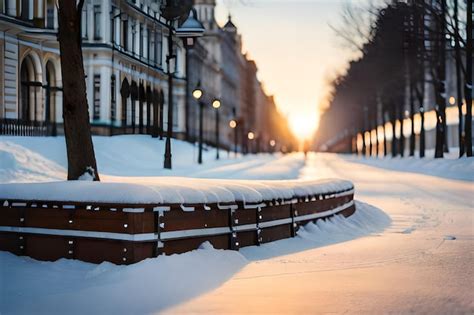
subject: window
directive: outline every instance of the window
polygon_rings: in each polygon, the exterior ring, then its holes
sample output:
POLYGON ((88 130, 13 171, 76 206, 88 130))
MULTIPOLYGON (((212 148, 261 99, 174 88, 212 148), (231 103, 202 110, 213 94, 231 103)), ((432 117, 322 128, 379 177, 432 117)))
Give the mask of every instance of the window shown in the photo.
POLYGON ((54 29, 54 7, 55 9, 54 1, 52 0, 48 0, 47 3, 47 21, 46 21, 48 30, 49 29, 54 29))
POLYGON ((148 48, 148 58, 151 64, 154 64, 156 59, 155 58, 155 34, 150 28, 148 31, 148 39, 149 43, 148 48))
POLYGON ((111 78, 111 87, 110 85, 111 91, 110 89, 111 97, 111 103, 110 112, 111 120, 112 124, 115 122, 116 118, 116 80, 115 75, 112 75, 111 78))
POLYGON ((85 3, 82 13, 81 27, 82 29, 82 37, 83 39, 87 39, 88 37, 88 17, 87 10, 87 6, 85 3))
POLYGON ((21 19, 24 20, 29 20, 30 18, 30 14, 29 16, 30 11, 29 6, 29 0, 21 0, 21 19))
POLYGON ((110 42, 115 46, 115 26, 116 20, 114 17, 116 13, 116 11, 114 7, 112 7, 111 13, 112 19, 111 17, 110 30, 110 42))
POLYGON ((124 50, 128 50, 128 31, 129 33, 128 26, 128 20, 124 20, 122 23, 122 46, 124 50))
POLYGON ((140 56, 144 56, 144 29, 142 24, 140 24, 139 43, 139 54, 140 56))
POLYGON ((94 86, 93 97, 94 101, 93 106, 93 120, 99 120, 100 118, 100 76, 101 75, 98 74, 94 75, 94 86))
POLYGON ((135 49, 136 33, 136 24, 134 23, 132 23, 132 28, 131 33, 132 31, 132 36, 131 45, 132 43, 131 50, 131 51, 134 55, 135 53, 135 49))
POLYGON ((155 34, 155 39, 156 37, 155 44, 155 57, 154 59, 156 64, 161 65, 162 63, 162 35, 161 31, 157 31, 155 34))
POLYGON ((94 23, 94 38, 95 40, 99 40, 102 38, 101 35, 101 6, 99 5, 94 5, 93 11, 94 23))

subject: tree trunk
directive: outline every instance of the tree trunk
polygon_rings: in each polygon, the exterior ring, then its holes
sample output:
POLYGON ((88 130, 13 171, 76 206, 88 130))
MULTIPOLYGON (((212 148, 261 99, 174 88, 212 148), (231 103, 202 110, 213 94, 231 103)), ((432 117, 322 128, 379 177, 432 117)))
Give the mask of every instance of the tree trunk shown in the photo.
POLYGON ((399 147, 400 156, 403 157, 404 157, 405 145, 405 137, 403 132, 404 126, 404 119, 402 115, 400 118, 400 138, 399 142, 400 148, 399 147))
POLYGON ((454 12, 455 34, 455 50, 456 72, 456 98, 458 109, 458 137, 459 153, 459 157, 462 157, 464 154, 465 146, 464 142, 463 129, 462 96, 461 70, 461 50, 459 38, 460 34, 459 30, 458 7, 458 0, 454 0, 454 12))
POLYGON ((375 157, 378 157, 379 153, 379 135, 378 126, 376 126, 375 129, 375 154, 374 152, 375 157))
POLYGON ((437 118, 436 129, 436 137, 435 158, 443 158, 445 149, 446 115, 446 92, 445 88, 446 72, 446 41, 445 37, 446 23, 446 0, 441 0, 441 9, 439 19, 436 23, 437 25, 437 35, 435 33, 437 56, 435 92, 436 96, 436 114, 437 118))
POLYGON ((369 133, 369 138, 368 136, 369 142, 369 150, 368 155, 369 157, 372 156, 373 152, 373 146, 372 135, 372 131, 369 127, 368 135, 369 133))
POLYGON ((414 110, 414 82, 414 77, 413 72, 411 72, 410 85, 410 105, 410 118, 411 128, 410 137, 409 152, 409 156, 413 157, 415 154, 415 141, 416 141, 414 116, 415 115, 414 110))
MULTIPOLYGON (((395 110, 392 110, 392 118, 391 122, 392 126, 392 144, 391 142, 392 157, 396 157, 398 154, 397 146, 396 129, 396 114, 395 110)), ((393 107, 394 107, 393 103, 392 106, 393 107)))
POLYGON ((465 135, 466 155, 471 158, 472 154, 472 83, 472 64, 473 48, 472 44, 473 40, 472 27, 472 0, 467 0, 467 6, 466 10, 467 14, 466 33, 467 42, 466 49, 466 65, 465 88, 465 96, 467 111, 466 109, 465 124, 465 135))
POLYGON ((59 32, 58 36, 60 49, 62 81, 63 81, 63 110, 64 130, 67 150, 68 168, 68 180, 76 180, 87 172, 94 180, 99 181, 99 175, 96 163, 90 127, 88 105, 86 95, 86 88, 81 45, 81 19, 83 0, 76 5, 76 1, 64 0, 59 0, 59 32))
POLYGON ((425 135, 424 120, 425 122, 424 112, 420 112, 420 126, 421 124, 420 131, 420 149, 419 154, 420 158, 424 158, 425 156, 425 135))
POLYGON ((366 154, 367 147, 366 144, 365 135, 365 131, 363 130, 361 134, 362 136, 362 148, 361 153, 362 151, 362 156, 365 156, 366 154))

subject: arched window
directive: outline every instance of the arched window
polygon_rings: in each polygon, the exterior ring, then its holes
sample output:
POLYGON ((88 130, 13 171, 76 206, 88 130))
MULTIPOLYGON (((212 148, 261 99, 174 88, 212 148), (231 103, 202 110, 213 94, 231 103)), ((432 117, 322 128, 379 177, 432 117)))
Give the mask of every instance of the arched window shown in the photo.
POLYGON ((128 99, 130 95, 130 85, 127 79, 128 78, 124 78, 122 82, 120 91, 121 97, 121 115, 122 127, 126 127, 127 125, 127 105, 128 99))
POLYGON ((110 100, 111 98, 110 115, 111 122, 112 126, 115 122, 116 120, 116 78, 114 74, 111 76, 110 93, 111 93, 110 100))
POLYGON ((18 115, 19 119, 30 121, 35 120, 36 122, 38 105, 37 103, 38 87, 42 86, 41 82, 35 82, 36 74, 33 59, 28 55, 23 61, 21 65, 20 74, 19 113, 18 115))
POLYGON ((57 81, 55 67, 51 61, 48 61, 46 65, 46 74, 45 97, 45 122, 55 122, 56 100, 56 79, 57 81))

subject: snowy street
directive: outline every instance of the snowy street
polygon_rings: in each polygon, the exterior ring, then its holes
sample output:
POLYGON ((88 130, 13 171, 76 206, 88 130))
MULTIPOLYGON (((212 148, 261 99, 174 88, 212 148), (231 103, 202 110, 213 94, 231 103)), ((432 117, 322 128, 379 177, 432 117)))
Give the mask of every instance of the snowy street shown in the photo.
MULTIPOLYGON (((365 159, 356 157, 326 154, 309 154, 305 164, 303 154, 250 156, 212 161, 213 151, 207 151, 203 168, 194 163, 193 146, 177 141, 174 146, 179 157, 175 171, 165 172, 154 166, 161 157, 159 143, 147 137, 117 137, 106 141, 99 137, 94 139, 98 152, 98 162, 104 181, 140 181, 139 176, 178 176, 253 179, 289 179, 344 178, 352 181, 356 186, 357 213, 346 219, 339 217, 302 227, 296 238, 245 248, 239 252, 216 250, 204 243, 199 250, 179 255, 163 256, 128 266, 119 266, 108 263, 98 265, 63 259, 56 262, 41 262, 0 251, 0 309, 2 314, 25 314, 34 312, 40 314, 83 313, 98 314, 159 313, 269 313, 402 313, 474 313, 473 265, 474 261, 473 183, 474 164, 472 159, 449 160, 387 159, 365 159), (119 148, 125 145, 133 149, 121 155, 119 148), (437 176, 418 174, 429 173, 437 176)), ((55 181, 65 176, 65 159, 62 138, 5 138, 0 144, 0 182, 34 182, 55 181)))
MULTIPOLYGON (((310 155, 307 167, 302 169, 301 177, 344 177, 354 181, 356 188, 356 199, 378 207, 390 216, 392 221, 390 226, 382 232, 350 241, 300 252, 285 256, 276 256, 267 260, 259 260, 260 251, 253 251, 247 257, 245 249, 242 254, 253 261, 218 289, 189 302, 170 309, 169 313, 300 313, 365 313, 378 314, 390 312, 399 313, 472 313, 474 309, 473 261, 474 257, 473 200, 474 187, 472 182, 456 181, 409 173, 391 171, 346 161, 338 156, 310 155)), ((270 244, 264 246, 271 248, 279 245, 270 244)))

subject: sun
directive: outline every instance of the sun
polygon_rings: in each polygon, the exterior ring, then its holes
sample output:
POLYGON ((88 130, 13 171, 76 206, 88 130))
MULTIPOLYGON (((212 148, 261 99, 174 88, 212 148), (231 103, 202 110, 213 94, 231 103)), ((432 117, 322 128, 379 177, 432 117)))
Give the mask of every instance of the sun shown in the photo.
POLYGON ((289 119, 289 123, 292 130, 295 136, 301 141, 309 139, 312 137, 318 125, 318 118, 316 114, 311 115, 299 114, 292 114, 289 119))

